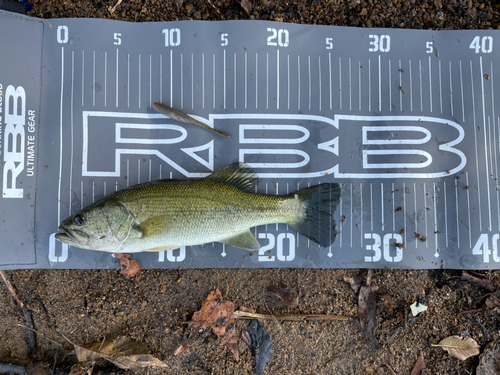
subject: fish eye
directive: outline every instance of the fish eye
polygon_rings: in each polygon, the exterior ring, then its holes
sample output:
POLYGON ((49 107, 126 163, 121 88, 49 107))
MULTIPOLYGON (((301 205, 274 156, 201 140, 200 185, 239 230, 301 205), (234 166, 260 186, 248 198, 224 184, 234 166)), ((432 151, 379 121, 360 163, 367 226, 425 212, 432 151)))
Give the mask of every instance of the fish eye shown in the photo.
POLYGON ((73 221, 75 225, 81 226, 81 225, 85 224, 85 219, 84 215, 80 214, 79 214, 75 216, 73 221))

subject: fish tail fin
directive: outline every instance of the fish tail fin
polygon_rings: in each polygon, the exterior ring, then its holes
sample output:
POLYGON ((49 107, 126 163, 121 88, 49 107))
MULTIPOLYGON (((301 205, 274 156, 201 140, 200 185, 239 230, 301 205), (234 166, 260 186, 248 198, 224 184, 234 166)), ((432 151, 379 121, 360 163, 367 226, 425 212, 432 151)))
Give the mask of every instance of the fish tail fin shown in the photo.
POLYGON ((308 188, 302 189, 290 195, 291 197, 300 199, 304 212, 299 222, 287 223, 303 235, 308 238, 324 247, 330 246, 336 239, 338 232, 337 226, 333 216, 336 209, 340 202, 341 194, 341 186, 337 183, 326 183, 308 188))

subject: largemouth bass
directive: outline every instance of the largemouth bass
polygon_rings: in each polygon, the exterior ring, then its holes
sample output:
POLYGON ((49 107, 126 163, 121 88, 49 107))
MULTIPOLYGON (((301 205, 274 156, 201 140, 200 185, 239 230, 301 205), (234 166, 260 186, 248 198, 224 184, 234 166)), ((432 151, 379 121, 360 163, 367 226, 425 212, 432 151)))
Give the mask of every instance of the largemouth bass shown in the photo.
POLYGON ((204 179, 192 180, 161 180, 138 185, 113 193, 78 212, 63 221, 56 236, 59 241, 79 248, 117 253, 129 253, 145 251, 166 251, 185 246, 216 242, 252 251, 258 250, 260 245, 250 231, 250 227, 275 223, 286 223, 303 235, 322 246, 330 246, 337 236, 337 228, 333 215, 340 201, 341 187, 336 183, 327 183, 303 189, 291 194, 282 196, 258 194, 249 192, 258 182, 257 176, 246 164, 236 163, 219 170, 204 179))

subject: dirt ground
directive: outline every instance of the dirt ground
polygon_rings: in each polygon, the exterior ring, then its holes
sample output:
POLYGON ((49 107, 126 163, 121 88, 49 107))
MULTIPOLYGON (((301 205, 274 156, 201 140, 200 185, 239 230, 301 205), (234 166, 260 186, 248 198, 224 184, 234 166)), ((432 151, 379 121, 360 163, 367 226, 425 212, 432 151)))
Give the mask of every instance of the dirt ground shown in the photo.
MULTIPOLYGON (((387 364, 398 374, 410 374, 419 354, 423 351, 429 374, 475 374, 479 361, 478 355, 463 361, 453 358, 440 348, 429 346, 450 335, 471 336, 481 347, 481 352, 498 348, 500 336, 500 302, 480 286, 460 280, 461 271, 418 271, 382 270, 374 271, 373 284, 377 289, 379 327, 374 331, 380 347, 372 351, 360 328, 357 311, 358 297, 344 280, 345 276, 366 276, 366 270, 304 270, 298 269, 216 270, 142 270, 135 279, 125 279, 118 270, 86 271, 65 270, 15 271, 7 273, 20 298, 26 305, 38 333, 35 360, 60 373, 67 373, 77 359, 71 352, 72 346, 64 340, 60 333, 80 344, 96 342, 113 335, 127 335, 146 344, 152 353, 168 365, 167 370, 151 369, 133 372, 139 374, 250 374, 255 361, 252 353, 240 339, 241 359, 236 362, 222 340, 213 335, 174 357, 173 352, 182 342, 187 330, 186 322, 200 309, 209 292, 217 288, 238 306, 244 305, 264 314, 310 313, 347 315, 353 320, 345 322, 303 322, 261 321, 272 337, 275 352, 264 374, 390 374, 387 364), (286 307, 279 299, 264 292, 269 285, 293 288, 300 292, 299 307, 286 307), (409 306, 417 300, 428 307, 427 311, 414 318, 409 306)), ((185 1, 178 10, 173 1, 125 0, 110 14, 116 0, 40 0, 34 4, 31 16, 46 18, 75 17, 93 17, 142 22, 181 20, 222 20, 249 19, 332 25, 429 29, 497 29, 500 23, 498 2, 467 0, 419 0, 255 1, 249 16, 237 1, 185 1)), ((26 323, 22 312, 8 290, 0 282, 0 361, 24 363, 28 360, 27 330, 17 325, 26 323)), ((484 272, 497 289, 500 285, 500 272, 484 272)), ((117 368, 101 367, 100 373, 121 373, 117 368)), ((249 322, 238 320, 238 332, 249 322)))

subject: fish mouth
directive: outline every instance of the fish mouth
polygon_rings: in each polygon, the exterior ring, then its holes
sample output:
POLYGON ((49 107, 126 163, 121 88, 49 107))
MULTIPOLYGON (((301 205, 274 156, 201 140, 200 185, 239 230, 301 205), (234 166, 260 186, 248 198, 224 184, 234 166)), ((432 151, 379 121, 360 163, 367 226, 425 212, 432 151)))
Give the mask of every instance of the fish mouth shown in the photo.
POLYGON ((56 239, 64 243, 69 245, 80 246, 85 246, 88 241, 88 235, 82 231, 78 230, 73 230, 63 227, 65 226, 60 226, 58 229, 64 233, 56 233, 55 236, 56 239))

